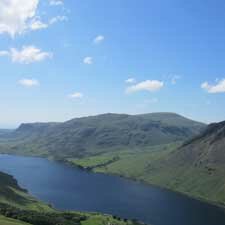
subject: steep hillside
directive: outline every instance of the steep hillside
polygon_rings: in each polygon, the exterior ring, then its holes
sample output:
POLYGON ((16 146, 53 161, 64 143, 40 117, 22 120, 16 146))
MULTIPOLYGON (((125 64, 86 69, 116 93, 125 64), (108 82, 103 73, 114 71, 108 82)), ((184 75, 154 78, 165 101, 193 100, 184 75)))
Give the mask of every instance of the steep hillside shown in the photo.
POLYGON ((136 115, 132 116, 123 114, 105 114, 97 116, 73 119, 64 123, 45 123, 23 124, 16 130, 6 136, 0 138, 0 151, 7 153, 26 154, 30 155, 51 156, 56 158, 81 157, 101 154, 103 153, 121 150, 131 149, 136 150, 151 146, 179 141, 183 141, 199 133, 206 125, 193 121, 173 113, 151 113, 153 114, 136 115))
POLYGON ((168 187, 194 196, 224 204, 225 204, 225 122, 220 122, 222 123, 211 124, 202 134, 187 142, 175 151, 169 154, 164 158, 152 164, 152 167, 147 171, 148 175, 148 182, 154 183, 168 187))

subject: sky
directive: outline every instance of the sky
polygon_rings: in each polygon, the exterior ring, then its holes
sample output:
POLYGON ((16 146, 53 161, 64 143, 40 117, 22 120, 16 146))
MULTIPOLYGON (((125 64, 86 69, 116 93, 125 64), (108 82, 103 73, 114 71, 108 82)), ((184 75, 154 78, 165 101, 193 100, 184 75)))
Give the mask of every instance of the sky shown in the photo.
POLYGON ((24 122, 51 121, 65 121, 72 118, 107 113, 121 113, 136 114, 156 112, 174 112, 192 119, 208 123, 225 120, 225 1, 221 0, 188 0, 85 0, 0 0, 0 127, 5 128, 13 128, 24 122))

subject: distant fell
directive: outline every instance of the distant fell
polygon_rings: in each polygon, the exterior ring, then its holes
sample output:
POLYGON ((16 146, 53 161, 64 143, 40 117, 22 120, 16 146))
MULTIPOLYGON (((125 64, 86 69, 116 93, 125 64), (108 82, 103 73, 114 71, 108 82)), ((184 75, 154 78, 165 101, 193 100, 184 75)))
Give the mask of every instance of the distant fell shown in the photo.
POLYGON ((100 115, 73 119, 62 123, 44 123, 22 124, 20 127, 3 138, 0 137, 0 148, 1 152, 32 155, 49 156, 56 158, 81 157, 88 155, 95 155, 105 152, 129 149, 137 150, 149 146, 157 145, 186 140, 191 137, 198 134, 205 128, 205 124, 194 121, 173 113, 154 113, 138 115, 114 114, 110 113, 100 115))

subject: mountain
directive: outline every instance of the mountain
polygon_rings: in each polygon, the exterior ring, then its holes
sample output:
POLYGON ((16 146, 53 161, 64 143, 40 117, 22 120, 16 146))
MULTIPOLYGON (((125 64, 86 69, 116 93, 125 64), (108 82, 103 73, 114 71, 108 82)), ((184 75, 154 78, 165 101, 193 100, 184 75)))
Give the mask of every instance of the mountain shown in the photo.
POLYGON ((137 115, 115 114, 106 114, 81 118, 77 118, 63 123, 43 123, 23 124, 17 129, 7 135, 0 136, 0 152, 43 156, 46 157, 50 156, 59 159, 74 157, 82 157, 92 155, 97 155, 102 153, 128 149, 136 150, 151 146, 162 144, 167 144, 173 142, 183 141, 197 134, 206 127, 203 123, 196 122, 173 113, 153 113, 149 114, 137 115))
POLYGON ((225 120, 224 122, 216 123, 209 125, 206 130, 199 135, 185 143, 179 148, 157 162, 153 163, 152 168, 148 170, 148 175, 151 180, 151 182, 157 184, 168 187, 174 190, 177 190, 190 195, 223 204, 225 205, 225 120))

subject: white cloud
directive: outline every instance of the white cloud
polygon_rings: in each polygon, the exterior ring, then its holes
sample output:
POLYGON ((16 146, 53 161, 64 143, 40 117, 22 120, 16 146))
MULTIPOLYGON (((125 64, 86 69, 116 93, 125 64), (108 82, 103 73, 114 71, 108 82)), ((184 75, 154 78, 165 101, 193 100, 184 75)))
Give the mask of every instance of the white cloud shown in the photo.
POLYGON ((209 93, 215 94, 216 93, 225 93, 225 79, 221 79, 223 80, 217 80, 215 85, 212 85, 207 82, 205 82, 201 84, 201 88, 205 90, 209 93))
POLYGON ((141 82, 131 86, 126 89, 126 93, 128 94, 141 91, 145 91, 154 92, 160 90, 162 87, 163 89, 164 83, 162 81, 154 80, 147 80, 142 82, 141 82))
POLYGON ((34 79, 21 79, 20 81, 19 79, 19 84, 26 87, 30 87, 39 86, 40 84, 38 80, 34 79))
POLYGON ((42 61, 49 58, 52 58, 53 54, 49 52, 45 52, 39 49, 34 46, 23 46, 21 50, 15 49, 17 48, 12 48, 8 51, 2 51, 0 52, 0 56, 10 56, 12 62, 15 62, 23 64, 30 64, 30 63, 42 61))
POLYGON ((30 25, 30 29, 32 30, 36 30, 45 29, 48 27, 48 24, 41 22, 43 21, 37 20, 36 19, 32 21, 30 25))
POLYGON ((63 5, 63 0, 50 0, 49 3, 51 6, 56 6, 63 5))
POLYGON ((58 16, 51 18, 49 22, 50 25, 54 24, 54 23, 66 21, 68 20, 68 17, 64 16, 58 16))
POLYGON ((36 11, 38 6, 39 0, 28 0, 30 1, 24 0, 0 0, 0 34, 2 33, 6 33, 13 37, 17 34, 21 34, 28 29, 30 20, 35 17, 36 11))
POLYGON ((105 37, 103 35, 99 35, 92 41, 96 44, 99 44, 105 40, 105 37))
POLYGON ((125 80, 125 83, 131 84, 132 83, 136 83, 136 82, 135 78, 127 78, 129 79, 125 80))
MULTIPOLYGON (((38 15, 37 17, 37 10, 40 0, 0 0, 0 34, 4 33, 8 34, 12 37, 22 34, 27 31, 32 30, 36 30, 45 29, 50 25, 56 23, 56 22, 65 21, 68 19, 66 16, 57 16, 50 19, 48 23, 44 23, 38 15)), ((50 0, 50 5, 56 5, 63 4, 63 0, 50 0)))
POLYGON ((49 27, 49 26, 54 24, 58 22, 63 22, 68 20, 69 19, 65 16, 54 16, 56 17, 52 17, 49 21, 48 23, 45 23, 40 20, 40 18, 35 18, 35 19, 31 21, 30 25, 30 29, 32 30, 36 30, 45 29, 49 27))
POLYGON ((93 64, 93 58, 91 57, 85 57, 83 61, 84 64, 88 64, 89 65, 93 64))
POLYGON ((70 93, 69 98, 77 99, 79 99, 83 98, 83 94, 79 92, 76 92, 71 94, 70 93))

